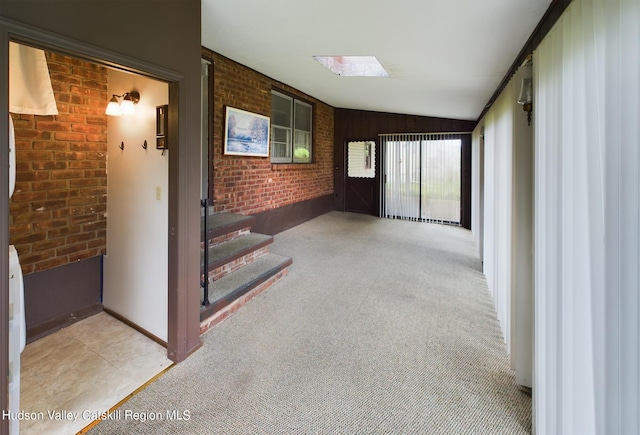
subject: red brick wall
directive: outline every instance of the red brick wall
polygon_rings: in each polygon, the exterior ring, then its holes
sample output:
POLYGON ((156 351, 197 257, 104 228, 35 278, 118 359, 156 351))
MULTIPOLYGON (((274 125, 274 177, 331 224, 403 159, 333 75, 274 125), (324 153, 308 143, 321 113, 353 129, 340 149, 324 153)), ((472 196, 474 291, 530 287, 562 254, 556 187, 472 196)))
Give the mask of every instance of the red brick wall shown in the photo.
POLYGON ((333 150, 334 108, 299 91, 269 78, 218 54, 205 50, 205 54, 213 59, 214 69, 214 112, 213 116, 214 160, 214 208, 216 212, 229 211, 244 214, 252 214, 319 197, 333 193, 333 150), (314 162, 310 164, 270 164, 270 158, 228 156, 223 155, 225 105, 267 116, 271 116, 271 88, 283 90, 314 104, 313 121, 313 147, 314 162))
POLYGON ((59 114, 55 116, 13 115, 16 138, 16 189, 10 201, 10 243, 16 246, 24 274, 44 270, 104 253, 106 244, 106 135, 107 122, 104 113, 107 100, 107 69, 101 66, 53 53, 46 54, 59 114))

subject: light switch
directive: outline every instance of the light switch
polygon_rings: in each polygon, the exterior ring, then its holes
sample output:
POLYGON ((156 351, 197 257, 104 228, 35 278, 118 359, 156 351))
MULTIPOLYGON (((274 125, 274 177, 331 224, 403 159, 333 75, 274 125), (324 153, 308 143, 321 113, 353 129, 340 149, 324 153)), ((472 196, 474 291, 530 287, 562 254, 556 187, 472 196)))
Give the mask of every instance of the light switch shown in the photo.
POLYGON ((161 200, 162 194, 161 186, 156 186, 156 200, 161 200))

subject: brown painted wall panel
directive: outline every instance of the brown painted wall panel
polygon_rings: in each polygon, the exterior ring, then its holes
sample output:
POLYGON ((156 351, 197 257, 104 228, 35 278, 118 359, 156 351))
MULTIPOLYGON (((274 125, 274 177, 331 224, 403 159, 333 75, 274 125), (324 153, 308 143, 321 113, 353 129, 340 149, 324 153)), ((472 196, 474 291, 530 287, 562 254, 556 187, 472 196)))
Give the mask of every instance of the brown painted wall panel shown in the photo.
MULTIPOLYGON (((334 163, 335 209, 343 211, 347 209, 345 190, 346 184, 346 145, 349 141, 366 140, 375 140, 377 144, 376 153, 380 157, 380 150, 378 138, 379 134, 406 133, 468 132, 475 128, 476 121, 457 120, 413 115, 407 115, 346 109, 335 109, 334 136, 335 140, 334 163)), ((469 143, 467 154, 463 144, 463 174, 462 211, 461 218, 464 222, 463 227, 468 228, 470 223, 471 195, 470 197, 471 164, 469 143)), ((376 178, 371 180, 372 186, 375 191, 376 207, 379 207, 380 164, 381 158, 377 158, 376 173, 376 178)))
POLYGON ((102 282, 102 256, 95 257, 24 276, 25 308, 25 313, 28 341, 30 342, 71 324, 87 315, 94 314, 102 310, 101 300, 102 282))
POLYGON ((305 222, 330 211, 333 210, 333 195, 328 195, 296 203, 270 210, 254 215, 256 222, 252 227, 252 231, 263 234, 274 235, 288 229, 305 222))

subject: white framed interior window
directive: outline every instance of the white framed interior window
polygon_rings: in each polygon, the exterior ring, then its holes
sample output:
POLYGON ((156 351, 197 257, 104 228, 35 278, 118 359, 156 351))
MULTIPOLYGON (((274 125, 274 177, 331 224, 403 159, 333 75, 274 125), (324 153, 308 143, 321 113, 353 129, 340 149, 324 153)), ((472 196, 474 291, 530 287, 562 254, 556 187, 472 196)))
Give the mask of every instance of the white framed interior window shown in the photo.
POLYGON ((276 163, 312 163, 312 138, 313 106, 305 102, 285 94, 272 90, 271 143, 271 162, 276 163))

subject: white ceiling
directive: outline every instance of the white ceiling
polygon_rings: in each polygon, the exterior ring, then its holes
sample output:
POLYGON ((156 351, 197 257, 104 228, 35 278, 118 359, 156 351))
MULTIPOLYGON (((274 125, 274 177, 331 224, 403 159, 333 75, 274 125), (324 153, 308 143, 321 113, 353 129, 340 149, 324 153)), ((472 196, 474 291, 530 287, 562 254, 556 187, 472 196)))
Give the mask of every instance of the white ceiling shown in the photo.
POLYGON ((233 60, 306 93, 334 107, 472 120, 476 120, 550 4, 551 0, 273 0, 202 0, 202 45, 233 60), (344 77, 335 75, 315 61, 313 55, 375 55, 392 77, 386 78, 344 77))

